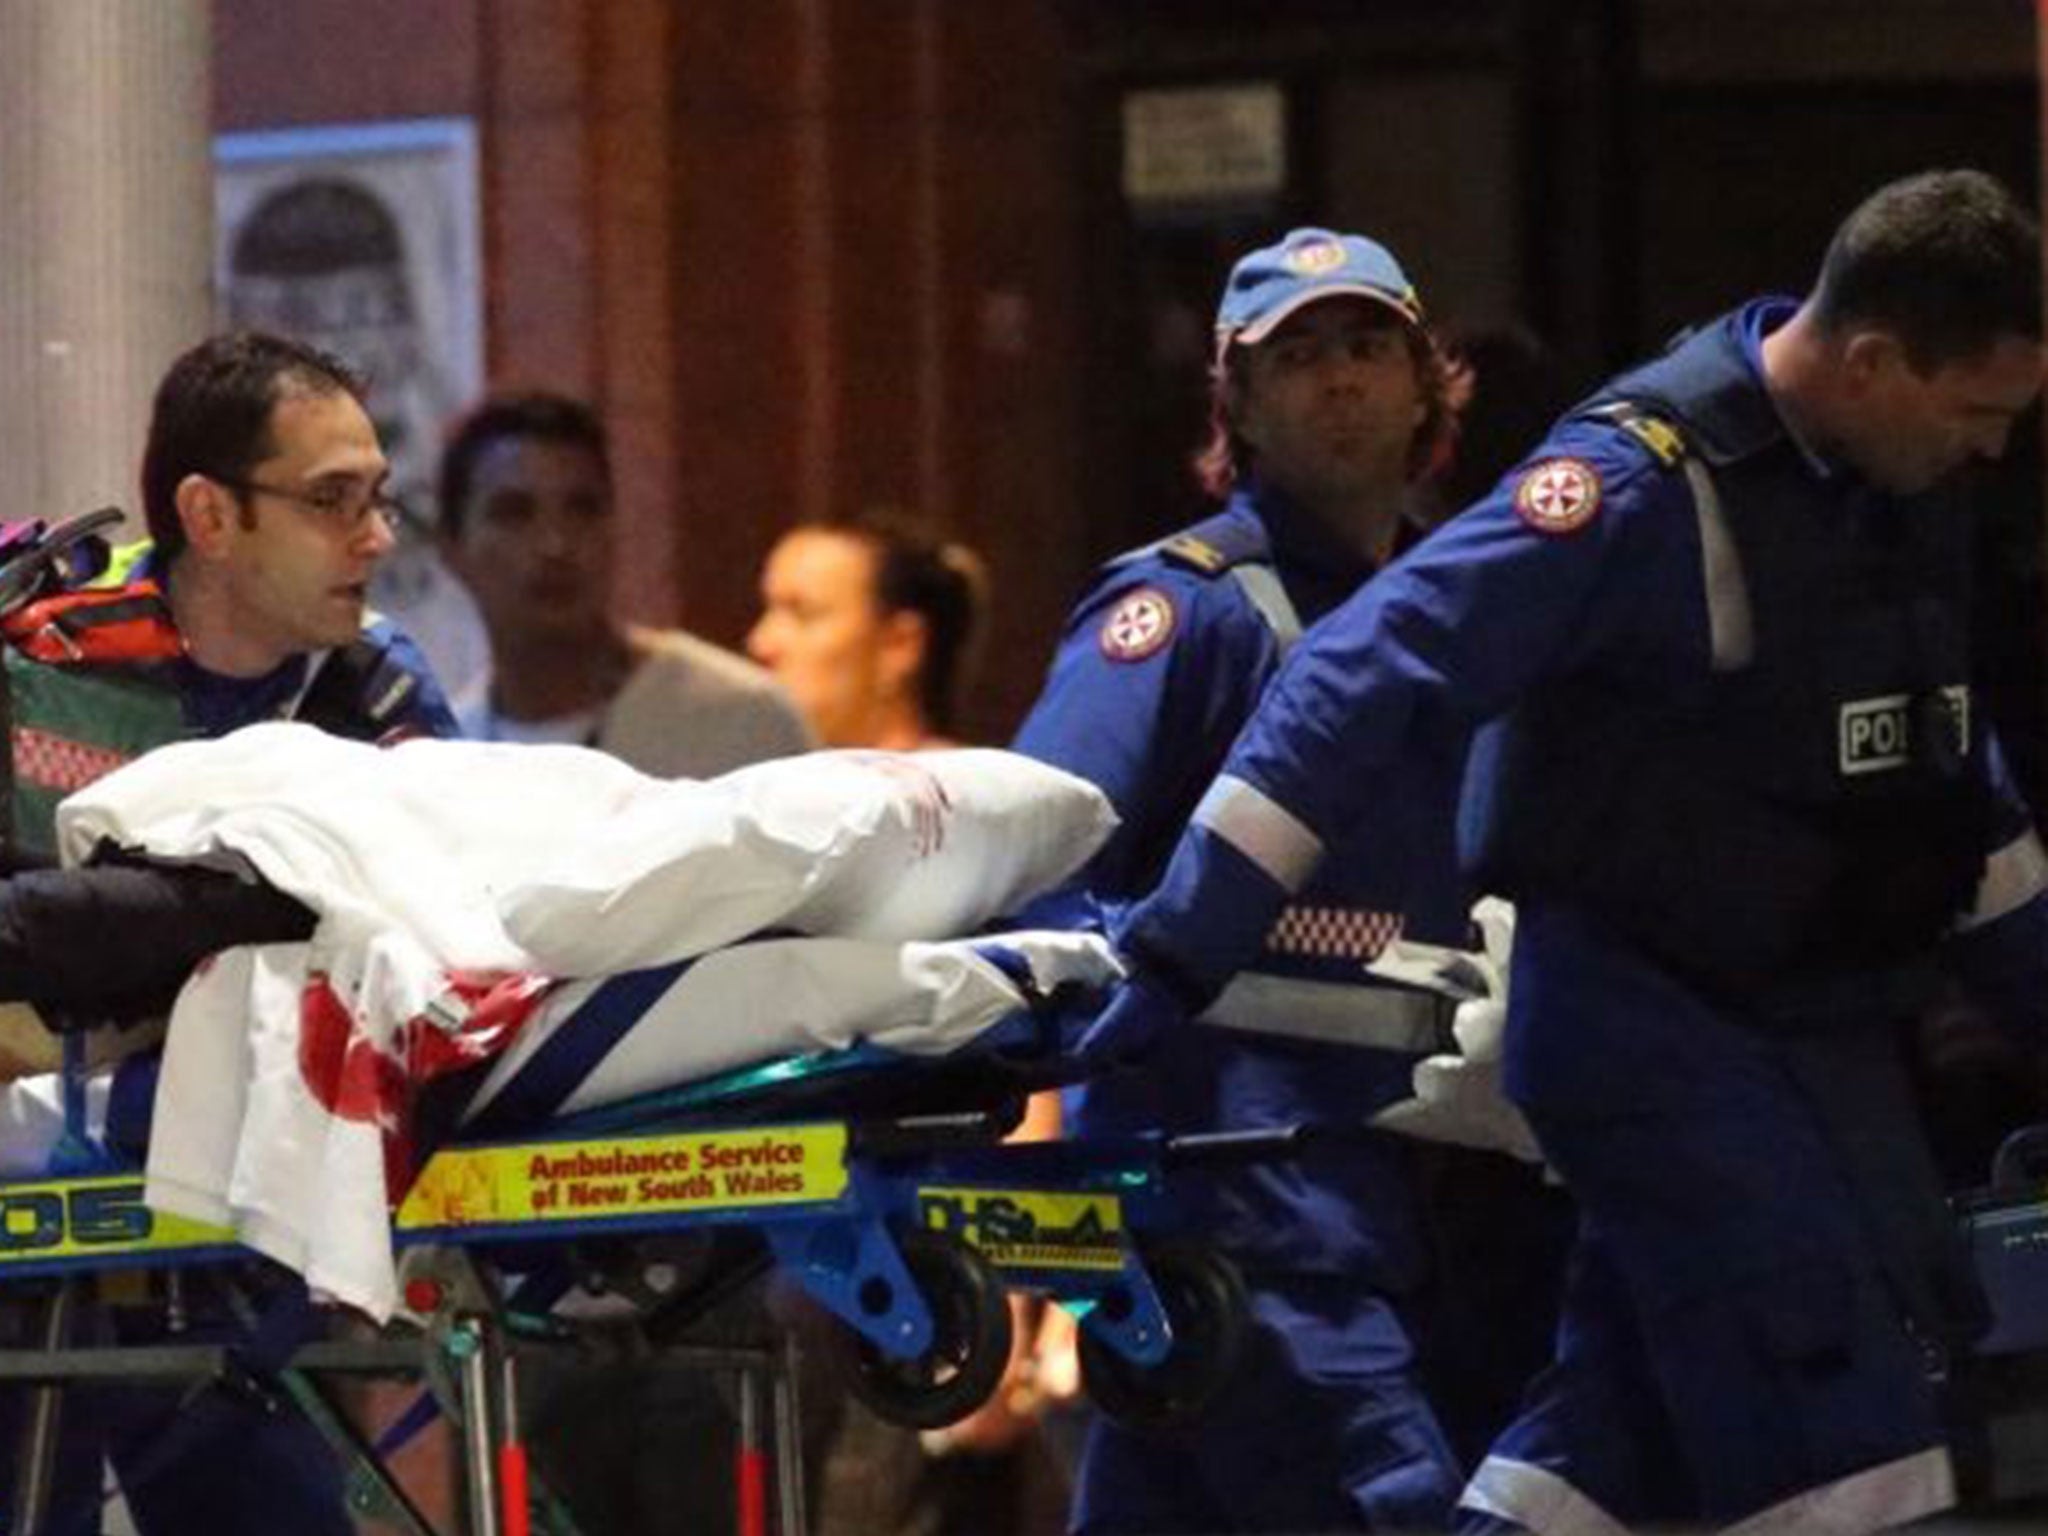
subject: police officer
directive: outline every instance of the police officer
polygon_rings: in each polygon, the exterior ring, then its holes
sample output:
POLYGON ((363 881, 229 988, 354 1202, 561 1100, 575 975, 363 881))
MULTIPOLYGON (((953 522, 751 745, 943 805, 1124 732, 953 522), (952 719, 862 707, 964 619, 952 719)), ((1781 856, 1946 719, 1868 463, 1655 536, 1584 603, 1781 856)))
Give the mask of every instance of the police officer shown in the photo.
MULTIPOLYGON (((1296 637, 1393 557, 1401 542, 1408 489, 1446 434, 1445 370, 1413 287, 1390 251, 1359 236, 1306 227, 1244 257, 1232 270, 1217 313, 1213 436, 1196 469, 1224 510, 1180 534, 1109 563, 1071 617, 1044 691, 1014 745, 1098 783, 1115 803, 1122 824, 1081 878, 1100 902, 1128 902, 1147 890, 1240 727, 1296 637)), ((1143 1434, 1097 1418, 1084 1451, 1074 1529, 1087 1532, 1432 1528, 1446 1520, 1459 1480, 1441 1430, 1418 1389, 1404 1305, 1423 1268, 1406 1147, 1390 1139, 1175 1181, 1194 1203, 1190 1228, 1213 1238, 1247 1278, 1257 1328, 1238 1376, 1192 1424, 1143 1434)), ((1439 1043, 1445 1008, 1428 993, 1372 984, 1364 968, 1397 934, 1454 946, 1469 932, 1451 846, 1460 742, 1442 760, 1415 764, 1387 790, 1412 818, 1400 837, 1300 892, 1247 977, 1141 1074, 1112 1075, 1079 1093, 1076 1128, 1083 1133, 1267 1128, 1360 1119, 1407 1095, 1416 1057, 1439 1043)))
MULTIPOLYGON (((9 662, 17 810, 37 802, 19 792, 27 779, 44 789, 75 787, 99 768, 172 735, 215 736, 257 721, 292 717, 362 740, 456 733, 447 703, 410 640, 365 609, 367 580, 393 542, 387 463, 362 402, 362 385, 338 361, 307 347, 257 332, 211 338, 177 359, 158 386, 141 474, 150 544, 120 552, 108 580, 123 599, 106 610, 122 628, 104 666, 9 662), (31 696, 45 713, 40 728, 25 731, 21 707, 31 696)), ((187 1403, 182 1389, 119 1386, 70 1393, 51 1530, 99 1530, 99 1449, 111 1457, 143 1536, 190 1531, 349 1533, 338 1462, 306 1420, 214 1390, 187 1403)), ((181 934, 158 883, 100 898, 151 910, 151 930, 182 963, 185 948, 226 926, 247 936, 302 927, 306 918, 273 892, 184 892, 193 932, 181 934)), ((195 1336, 237 1337, 218 1300, 190 1296, 195 1336)), ((90 606, 67 613, 74 645, 89 658, 101 643, 90 606)), ((154 1338, 152 1318, 116 1314, 108 1324, 128 1343, 154 1338)), ((67 973, 89 968, 89 955, 53 956, 67 973)), ((17 839, 48 846, 47 830, 22 826, 17 839)), ((90 938, 100 945, 123 937, 119 924, 90 938)), ((59 911, 45 931, 67 931, 59 911)))
POLYGON ((1976 172, 1933 172, 1881 188, 1841 225, 1808 298, 1749 303, 1569 412, 1527 462, 1297 646, 1125 938, 1141 974, 1101 1020, 1093 1047, 1109 1052, 1147 1042, 1252 955, 1273 914, 1337 839, 1400 835, 1385 789, 1447 723, 1506 715, 1475 751, 1467 828, 1483 873, 1520 903, 1507 1041, 1507 1083, 1585 1214, 1556 1362, 1463 1495, 1471 1528, 1604 1532, 1654 1520, 1853 1532, 1917 1518, 1952 1502, 1953 1474, 1928 1364, 1969 1330, 1943 1217, 1897 1065, 1895 1021, 1918 1005, 1941 940, 1993 1000, 2038 1025, 2048 993, 2044 859, 1967 684, 1967 524, 1957 470, 1998 454, 2041 383, 2039 230, 2002 187, 1976 172))

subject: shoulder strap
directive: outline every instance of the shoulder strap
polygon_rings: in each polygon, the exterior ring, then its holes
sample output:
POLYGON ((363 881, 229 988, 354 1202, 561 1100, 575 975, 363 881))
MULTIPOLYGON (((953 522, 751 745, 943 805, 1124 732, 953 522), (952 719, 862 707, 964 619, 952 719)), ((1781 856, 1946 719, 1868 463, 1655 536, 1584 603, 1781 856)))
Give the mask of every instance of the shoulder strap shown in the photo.
POLYGON ((1287 594, 1276 569, 1271 563, 1265 561, 1232 566, 1230 575, 1271 631, 1283 656, 1299 640, 1303 627, 1296 608, 1287 594))
POLYGON ((419 691, 419 678, 398 662, 387 644, 367 634, 316 657, 308 684, 288 712, 288 717, 345 737, 376 742, 384 737, 419 691))
POLYGON ((1687 436, 1675 422, 1629 399, 1617 399, 1587 409, 1584 415, 1609 422, 1641 443, 1664 468, 1679 468, 1686 477, 1694 505, 1702 557, 1713 669, 1733 672, 1749 665, 1755 654, 1753 615, 1739 552, 1730 532, 1714 478, 1701 455, 1691 450, 1687 436))

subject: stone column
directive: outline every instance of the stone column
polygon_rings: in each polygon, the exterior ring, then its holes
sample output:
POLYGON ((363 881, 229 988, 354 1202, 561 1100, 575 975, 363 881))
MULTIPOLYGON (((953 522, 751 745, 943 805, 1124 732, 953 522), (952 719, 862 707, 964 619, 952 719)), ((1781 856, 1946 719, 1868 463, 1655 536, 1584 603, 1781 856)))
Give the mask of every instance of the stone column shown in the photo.
POLYGON ((169 361, 209 329, 212 198, 209 131, 210 30, 206 0, 0 0, 0 520, 61 517, 113 502, 140 519, 135 476, 153 385, 169 361))

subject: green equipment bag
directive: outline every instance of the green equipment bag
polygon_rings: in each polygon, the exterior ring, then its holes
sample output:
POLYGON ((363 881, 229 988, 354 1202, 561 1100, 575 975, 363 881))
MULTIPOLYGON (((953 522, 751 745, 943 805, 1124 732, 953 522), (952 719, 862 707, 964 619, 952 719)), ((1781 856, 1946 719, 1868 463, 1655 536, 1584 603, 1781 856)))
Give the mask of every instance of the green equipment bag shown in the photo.
POLYGON ((151 748, 181 739, 187 734, 178 697, 142 669, 50 665, 28 659, 10 648, 0 653, 11 783, 4 801, 6 859, 13 868, 56 862, 55 812, 58 802, 151 748))

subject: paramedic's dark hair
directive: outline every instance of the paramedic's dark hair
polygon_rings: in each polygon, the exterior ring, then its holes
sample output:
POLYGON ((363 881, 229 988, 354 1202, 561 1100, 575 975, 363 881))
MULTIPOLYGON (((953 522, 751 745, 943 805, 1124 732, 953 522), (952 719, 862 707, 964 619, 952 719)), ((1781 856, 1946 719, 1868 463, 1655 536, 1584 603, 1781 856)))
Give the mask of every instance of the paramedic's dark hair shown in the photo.
POLYGON ((2039 224, 1997 180, 1976 170, 1943 170, 1924 173, 1886 185, 1860 204, 1839 227, 1826 253, 1812 299, 1813 315, 1824 333, 1838 334, 1846 327, 1865 323, 1896 335, 1919 373, 1982 356, 2000 337, 2041 337, 2042 278, 2039 224))
POLYGON ((538 440, 586 450, 596 459, 607 487, 612 484, 608 436, 597 414, 587 403, 544 390, 489 396, 458 421, 445 444, 440 461, 438 481, 438 528, 446 538, 460 537, 478 459, 491 444, 501 439, 538 440))
POLYGON ((894 513, 876 513, 830 529, 867 546, 874 558, 874 601, 881 613, 913 612, 923 618, 926 637, 924 661, 917 680, 920 707, 930 727, 940 734, 952 734, 960 714, 960 697, 971 674, 988 595, 984 561, 966 545, 945 539, 921 523, 894 513))
POLYGON ((337 357, 297 341, 259 331, 235 331, 210 338, 176 358, 157 387, 140 473, 142 504, 149 535, 166 564, 175 559, 187 543, 175 504, 177 487, 188 475, 199 474, 228 483, 247 480, 257 465, 277 451, 270 429, 273 409, 280 400, 298 395, 346 394, 362 404, 366 392, 362 380, 337 357))

